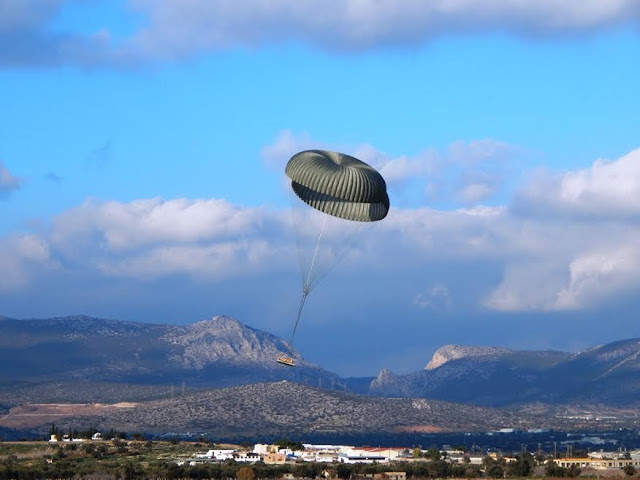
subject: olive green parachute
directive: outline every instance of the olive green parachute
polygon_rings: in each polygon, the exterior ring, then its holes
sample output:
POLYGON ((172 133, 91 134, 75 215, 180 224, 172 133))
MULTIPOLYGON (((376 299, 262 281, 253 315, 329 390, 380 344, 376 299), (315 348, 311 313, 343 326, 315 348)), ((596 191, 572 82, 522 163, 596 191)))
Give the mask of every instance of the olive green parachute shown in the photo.
POLYGON ((358 159, 342 153, 322 150, 307 150, 295 154, 289 161, 284 172, 291 180, 292 190, 302 203, 305 210, 322 217, 321 225, 316 236, 314 225, 307 223, 307 215, 294 219, 294 223, 304 222, 296 226, 298 241, 298 251, 302 275, 302 293, 294 326, 285 351, 276 360, 283 365, 294 366, 293 340, 309 293, 321 277, 320 266, 324 266, 326 271, 348 251, 349 242, 333 242, 341 252, 333 252, 329 262, 323 262, 321 244, 325 233, 331 234, 337 231, 348 234, 358 232, 360 228, 383 219, 387 216, 390 205, 384 179, 374 168, 358 159), (313 240, 308 256, 302 240, 309 238, 310 233, 313 240), (327 227, 327 219, 342 223, 336 229, 327 227))
POLYGON ((284 171, 291 180, 292 189, 300 199, 312 207, 330 215, 347 220, 365 222, 378 221, 386 217, 389 210, 389 200, 384 179, 374 168, 354 157, 342 153, 320 150, 310 150, 297 153, 291 158, 284 171))

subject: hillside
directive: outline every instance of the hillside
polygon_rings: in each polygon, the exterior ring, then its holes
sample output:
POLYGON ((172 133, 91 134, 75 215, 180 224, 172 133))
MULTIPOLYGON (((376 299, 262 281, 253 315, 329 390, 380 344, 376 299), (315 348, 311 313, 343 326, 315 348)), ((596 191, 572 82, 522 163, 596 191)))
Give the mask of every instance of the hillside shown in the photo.
POLYGON ((249 327, 234 319, 222 316, 185 326, 151 324, 100 319, 83 316, 74 316, 39 320, 18 320, 0 317, 0 385, 16 382, 40 383, 80 381, 166 385, 180 385, 216 387, 286 379, 314 385, 333 385, 337 388, 343 388, 339 377, 308 362, 294 352, 297 368, 284 367, 275 362, 276 357, 285 350, 285 342, 274 335, 249 327))
POLYGON ((404 375, 396 375, 384 369, 371 384, 369 391, 372 395, 410 397, 423 397, 490 406, 509 406, 537 402, 553 404, 590 404, 601 403, 620 406, 640 405, 640 339, 631 339, 597 347, 575 354, 551 351, 516 351, 502 348, 486 347, 472 347, 449 345, 438 350, 424 370, 404 375))
POLYGON ((229 388, 192 392, 178 398, 113 405, 34 405, 14 408, 10 415, 0 418, 0 425, 16 428, 22 424, 34 428, 33 419, 41 421, 44 429, 51 421, 64 428, 83 427, 90 425, 105 429, 112 428, 125 431, 164 432, 206 432, 221 437, 248 437, 262 435, 292 435, 300 433, 327 432, 353 433, 390 432, 482 431, 505 427, 524 427, 551 423, 547 418, 492 409, 423 399, 401 399, 381 398, 324 390, 290 382, 263 383, 229 388))

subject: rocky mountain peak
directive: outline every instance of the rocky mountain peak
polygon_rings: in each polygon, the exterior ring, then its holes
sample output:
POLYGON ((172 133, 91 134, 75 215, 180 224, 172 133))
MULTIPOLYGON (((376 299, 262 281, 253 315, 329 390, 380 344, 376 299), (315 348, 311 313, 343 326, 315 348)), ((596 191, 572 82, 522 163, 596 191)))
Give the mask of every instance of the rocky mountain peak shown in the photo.
POLYGON ((499 355, 511 352, 509 349, 497 347, 482 347, 472 346, 450 345, 445 345, 437 350, 434 354, 430 362, 425 366, 425 370, 433 370, 451 361, 463 358, 492 355, 499 355))
POLYGON ((231 361, 235 363, 252 362, 268 362, 273 363, 278 354, 285 351, 285 345, 283 341, 273 335, 250 328, 233 318, 225 316, 216 316, 211 319, 199 322, 183 328, 172 331, 164 338, 170 343, 177 346, 183 347, 183 353, 178 357, 172 357, 185 367, 200 369, 219 361, 231 361))
POLYGON ((387 369, 382 369, 378 375, 376 379, 376 380, 384 382, 384 381, 389 379, 395 377, 395 376, 392 371, 391 371, 387 369))
POLYGON ((249 329, 239 321, 231 317, 225 316, 215 316, 208 320, 204 320, 191 325, 189 328, 193 333, 205 336, 208 335, 214 335, 217 337, 226 335, 232 337, 239 335, 245 335, 249 329))
POLYGON ((371 382, 370 386, 370 390, 374 391, 385 388, 385 386, 393 382, 396 377, 390 370, 386 369, 382 369, 376 378, 371 382))

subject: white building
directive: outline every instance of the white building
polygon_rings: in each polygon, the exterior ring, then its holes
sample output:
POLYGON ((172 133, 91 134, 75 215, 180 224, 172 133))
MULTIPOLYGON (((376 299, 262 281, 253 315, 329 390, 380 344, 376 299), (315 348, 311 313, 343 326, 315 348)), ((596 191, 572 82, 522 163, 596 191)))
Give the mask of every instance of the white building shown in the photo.
POLYGON ((206 453, 202 454, 196 454, 195 457, 197 458, 214 460, 219 461, 223 461, 233 459, 233 455, 236 450, 230 449, 209 449, 206 453))
POLYGON ((237 462, 250 463, 254 463, 260 461, 262 457, 258 454, 253 452, 238 452, 233 454, 233 459, 237 462))

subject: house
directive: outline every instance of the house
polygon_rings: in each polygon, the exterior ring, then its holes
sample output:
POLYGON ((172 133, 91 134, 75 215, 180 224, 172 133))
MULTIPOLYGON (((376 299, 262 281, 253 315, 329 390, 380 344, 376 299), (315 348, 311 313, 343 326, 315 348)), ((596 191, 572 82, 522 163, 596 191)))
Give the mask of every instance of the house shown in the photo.
POLYGON ((272 445, 264 444, 255 444, 254 447, 253 452, 261 455, 265 455, 269 453, 269 449, 272 445))
POLYGON ((384 456, 376 455, 358 455, 350 456, 343 454, 339 454, 338 459, 339 463, 345 463, 349 464, 362 463, 370 464, 375 463, 389 463, 389 458, 384 456))
POLYGON ((265 464, 282 464, 286 463, 286 455, 279 453, 269 453, 263 457, 263 460, 265 464))
POLYGON ((208 459, 212 460, 221 461, 229 460, 234 458, 233 455, 236 450, 230 449, 209 449, 206 453, 202 454, 196 454, 195 457, 198 458, 208 459))
POLYGON ((261 456, 259 454, 252 452, 237 452, 232 455, 233 459, 237 462, 249 463, 253 463, 257 462, 261 460, 261 456))
POLYGON ((346 447, 341 453, 351 457, 356 457, 360 456, 367 457, 380 457, 384 458, 388 461, 393 461, 402 456, 407 449, 406 448, 390 447, 346 447))
POLYGON ((573 466, 581 468, 591 467, 592 468, 601 470, 608 469, 620 469, 628 466, 632 466, 637 469, 640 468, 640 459, 608 458, 570 458, 564 458, 551 460, 561 467, 566 468, 573 466))

